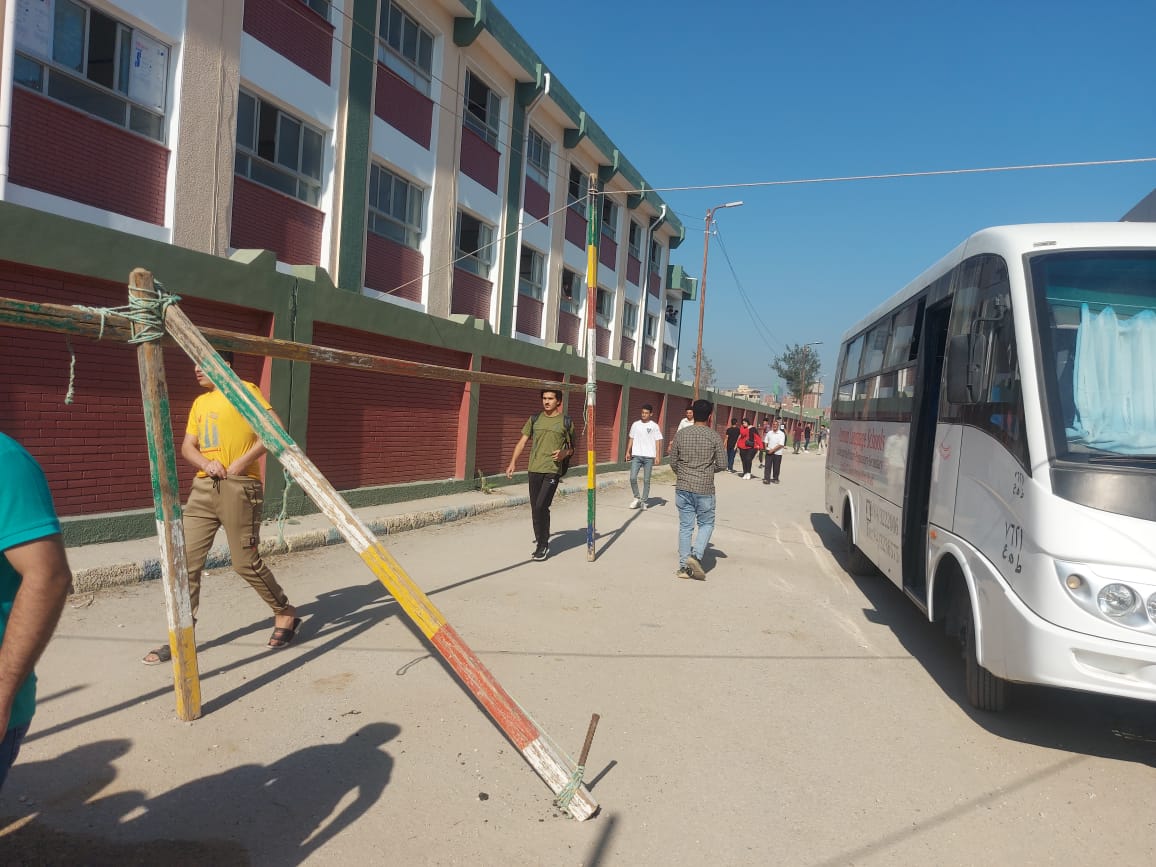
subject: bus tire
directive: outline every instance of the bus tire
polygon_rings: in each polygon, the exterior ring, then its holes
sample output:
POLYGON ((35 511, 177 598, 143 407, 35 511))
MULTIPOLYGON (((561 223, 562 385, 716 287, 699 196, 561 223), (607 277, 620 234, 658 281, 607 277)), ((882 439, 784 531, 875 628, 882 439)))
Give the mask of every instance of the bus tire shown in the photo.
POLYGON ((994 675, 980 664, 977 657, 974 619, 969 596, 964 592, 958 597, 961 608, 960 614, 960 639, 965 668, 965 681, 968 702, 976 709, 991 712, 1000 712, 1006 708, 1007 698, 1007 681, 994 675))
POLYGON ((853 575, 868 575, 874 571, 874 565, 866 555, 854 544, 852 522, 849 502, 845 506, 843 528, 848 572, 853 575))

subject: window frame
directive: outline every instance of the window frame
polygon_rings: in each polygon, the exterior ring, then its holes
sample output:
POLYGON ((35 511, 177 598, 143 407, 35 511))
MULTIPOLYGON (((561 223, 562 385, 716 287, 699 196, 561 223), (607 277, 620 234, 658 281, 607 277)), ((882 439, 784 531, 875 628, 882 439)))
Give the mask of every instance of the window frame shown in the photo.
POLYGON ((579 316, 583 298, 583 283, 581 275, 567 267, 563 267, 560 283, 559 296, 559 311, 579 316), (571 289, 570 295, 568 297, 565 289, 568 281, 571 289))
POLYGON ((647 314, 646 316, 644 336, 646 341, 652 343, 657 341, 658 333, 658 317, 653 314, 647 314))
POLYGON ((589 179, 588 174, 580 169, 575 163, 571 162, 567 188, 567 205, 586 219, 586 201, 589 194, 589 179), (574 190, 577 184, 577 192, 574 190))
POLYGON ((603 200, 601 210, 600 230, 601 234, 617 244, 618 221, 620 214, 620 205, 607 195, 603 194, 603 200))
POLYGON ((624 302, 623 323, 623 335, 630 336, 637 332, 639 305, 637 305, 627 300, 624 302))
POLYGON ((424 215, 426 192, 423 187, 403 177, 381 163, 371 162, 368 195, 368 230, 382 237, 416 250, 420 248, 421 241, 424 237, 424 215), (396 208, 395 196, 399 185, 403 187, 405 194, 405 217, 393 212, 396 208), (389 202, 391 209, 380 208, 383 176, 388 176, 390 191, 389 202), (383 226, 397 227, 392 235, 389 231, 382 231, 383 226))
POLYGON ((633 219, 630 219, 628 229, 628 254, 641 262, 642 254, 642 225, 633 219))
POLYGON ((432 95, 433 67, 433 56, 436 37, 394 0, 387 0, 380 4, 380 18, 377 32, 378 60, 407 83, 427 97, 432 95), (416 33, 413 58, 405 55, 405 28, 412 25, 416 33), (398 39, 398 47, 390 43, 394 22, 391 13, 396 10, 402 32, 398 39), (428 42, 427 66, 422 65, 423 45, 428 42))
POLYGON ((663 247, 660 241, 656 238, 652 238, 650 245, 650 258, 649 267, 652 272, 661 274, 661 266, 663 247))
POLYGON ((238 93, 236 136, 235 173, 257 184, 297 199, 314 208, 319 208, 323 188, 326 136, 325 132, 242 86, 238 93), (282 124, 286 119, 299 127, 296 168, 282 161, 282 124), (274 159, 261 153, 262 143, 263 107, 276 112, 276 119, 272 125, 274 130, 274 159), (301 167, 305 157, 307 133, 318 136, 318 171, 316 176, 304 172, 301 167), (252 144, 242 143, 241 138, 242 102, 245 98, 253 100, 251 136, 252 144), (260 170, 260 174, 270 173, 274 176, 287 177, 294 181, 296 191, 290 192, 254 175, 254 160, 260 170))
POLYGON ((455 233, 455 266, 488 280, 494 263, 495 254, 494 227, 469 213, 459 209, 456 216, 455 233), (462 236, 463 218, 475 222, 478 227, 478 246, 471 252, 462 247, 462 236), (488 234, 488 240, 483 240, 483 234, 488 234))
POLYGON ((463 125, 475 132, 497 151, 499 147, 499 136, 501 121, 501 111, 502 97, 482 76, 467 68, 462 91, 463 105, 463 125), (477 104, 477 100, 471 100, 472 85, 476 83, 485 89, 486 102, 485 117, 478 115, 470 105, 477 104))
POLYGON ((520 294, 542 302, 544 296, 545 272, 546 259, 543 253, 532 247, 522 244, 519 257, 518 286, 520 294), (529 274, 527 277, 527 259, 529 259, 529 274))
POLYGON ((303 4, 309 8, 324 19, 327 23, 331 21, 331 11, 332 3, 328 0, 302 0, 303 4))
POLYGON ((614 307, 614 294, 609 290, 598 286, 595 303, 595 311, 597 324, 603 327, 607 327, 613 315, 614 307), (607 303, 602 303, 605 297, 607 303))
POLYGON ((526 152, 526 177, 548 190, 551 158, 552 150, 550 142, 532 126, 528 129, 526 152))

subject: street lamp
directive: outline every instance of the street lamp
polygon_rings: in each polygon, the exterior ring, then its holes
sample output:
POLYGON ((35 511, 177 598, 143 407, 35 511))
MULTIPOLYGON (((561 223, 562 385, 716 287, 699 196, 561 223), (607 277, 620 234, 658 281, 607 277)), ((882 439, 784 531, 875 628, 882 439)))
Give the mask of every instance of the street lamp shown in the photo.
POLYGON ((704 232, 704 249, 702 275, 699 288, 700 294, 700 312, 698 324, 697 346, 695 362, 694 395, 696 401, 699 397, 700 382, 701 376, 703 320, 705 309, 705 300, 707 276, 707 263, 710 233, 715 211, 728 208, 743 206, 743 201, 734 201, 707 209, 704 232))

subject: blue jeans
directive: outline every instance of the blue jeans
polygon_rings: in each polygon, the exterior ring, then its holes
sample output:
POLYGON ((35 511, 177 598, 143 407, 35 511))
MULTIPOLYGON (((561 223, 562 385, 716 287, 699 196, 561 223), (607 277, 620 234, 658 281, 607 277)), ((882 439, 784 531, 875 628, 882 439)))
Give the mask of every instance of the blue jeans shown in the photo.
POLYGON ((682 490, 676 490, 676 504, 679 515, 679 567, 685 566, 687 557, 692 555, 701 561, 713 531, 715 520, 715 495, 698 494, 682 490), (698 526, 696 544, 692 546, 692 537, 696 521, 698 526))
POLYGON ((630 474, 630 485, 634 497, 645 501, 649 499, 651 477, 654 461, 654 457, 644 457, 635 455, 631 457, 630 474), (637 481, 640 469, 643 475, 643 489, 640 497, 637 481))
POLYGON ((2 789, 9 770, 19 753, 21 743, 30 727, 26 724, 8 730, 5 737, 0 743, 0 789, 2 789))

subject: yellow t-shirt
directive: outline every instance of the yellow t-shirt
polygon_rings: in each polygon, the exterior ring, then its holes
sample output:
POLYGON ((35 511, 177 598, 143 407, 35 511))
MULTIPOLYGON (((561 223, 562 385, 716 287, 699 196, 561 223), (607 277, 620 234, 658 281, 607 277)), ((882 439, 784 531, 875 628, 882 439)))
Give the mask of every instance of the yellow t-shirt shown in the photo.
MULTIPOLYGON (((234 408, 219 390, 214 389, 197 397, 192 405, 185 433, 196 436, 200 453, 207 459, 218 461, 226 467, 243 455, 258 442, 258 437, 239 411, 234 408)), ((272 408, 255 384, 245 381, 245 385, 265 409, 272 408)), ((261 479, 259 461, 254 461, 245 472, 248 477, 261 479)), ((207 477, 206 473, 198 470, 197 477, 207 477)))

